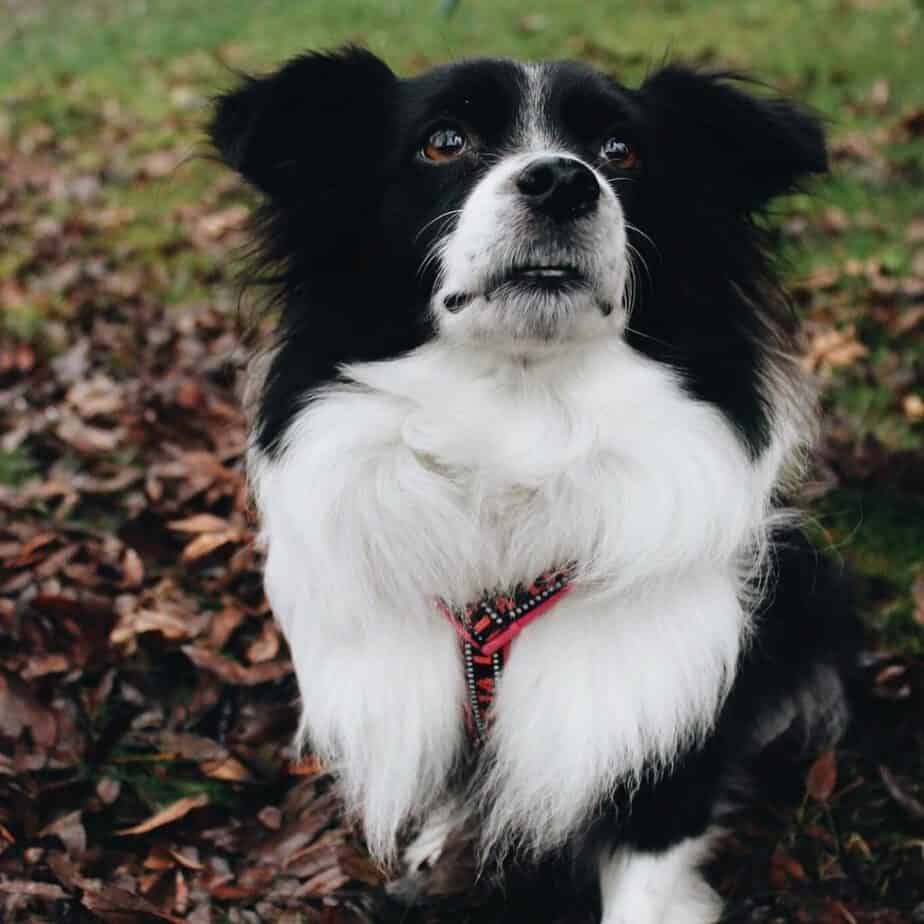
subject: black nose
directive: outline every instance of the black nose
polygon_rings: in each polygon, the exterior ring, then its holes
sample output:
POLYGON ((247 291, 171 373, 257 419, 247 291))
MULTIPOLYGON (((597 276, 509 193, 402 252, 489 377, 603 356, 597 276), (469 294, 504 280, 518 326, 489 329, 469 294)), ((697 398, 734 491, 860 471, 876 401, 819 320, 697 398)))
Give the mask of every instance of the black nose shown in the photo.
POLYGON ((593 172, 578 160, 561 157, 548 157, 534 160, 516 178, 516 186, 532 208, 560 222, 582 217, 593 211, 597 204, 600 194, 600 186, 593 172))

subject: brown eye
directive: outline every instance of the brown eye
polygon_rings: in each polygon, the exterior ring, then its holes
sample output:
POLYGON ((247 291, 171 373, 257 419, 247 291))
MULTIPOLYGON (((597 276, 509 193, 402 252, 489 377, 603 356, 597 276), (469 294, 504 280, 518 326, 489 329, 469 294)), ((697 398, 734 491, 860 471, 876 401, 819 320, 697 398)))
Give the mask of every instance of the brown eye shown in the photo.
POLYGON ((464 134, 457 128, 449 126, 444 126, 433 131, 422 149, 421 154, 426 160, 437 163, 442 163, 450 161, 461 155, 467 149, 468 141, 464 134))
POLYGON ((626 170, 637 166, 639 159, 637 151, 628 144, 615 137, 606 140, 600 148, 600 157, 608 162, 608 164, 626 170))

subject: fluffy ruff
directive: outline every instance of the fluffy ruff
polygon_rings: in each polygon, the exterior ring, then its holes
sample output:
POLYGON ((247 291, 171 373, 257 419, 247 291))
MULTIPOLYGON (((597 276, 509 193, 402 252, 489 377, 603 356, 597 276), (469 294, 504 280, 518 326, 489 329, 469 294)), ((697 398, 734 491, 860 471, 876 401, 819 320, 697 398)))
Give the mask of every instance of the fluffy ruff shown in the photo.
POLYGON ((837 737, 846 719, 844 680, 853 636, 836 570, 807 544, 782 498, 798 476, 812 434, 811 399, 793 358, 792 329, 754 213, 826 163, 818 121, 785 101, 751 97, 727 77, 668 67, 632 91, 581 65, 470 61, 401 81, 369 53, 349 49, 334 55, 303 55, 268 77, 249 80, 219 101, 210 131, 220 154, 263 193, 261 273, 275 284, 281 310, 280 335, 254 382, 254 435, 248 467, 267 546, 266 589, 292 651, 303 703, 300 737, 335 768, 374 855, 394 866, 404 837, 419 831, 404 864, 416 877, 454 836, 474 843, 481 867, 538 870, 558 856, 603 924, 709 924, 721 907, 699 872, 733 780, 768 746, 790 736, 802 747, 837 737), (488 743, 474 754, 463 731, 465 687, 456 635, 433 601, 458 606, 567 562, 577 563, 573 592, 518 636, 497 692, 488 743))

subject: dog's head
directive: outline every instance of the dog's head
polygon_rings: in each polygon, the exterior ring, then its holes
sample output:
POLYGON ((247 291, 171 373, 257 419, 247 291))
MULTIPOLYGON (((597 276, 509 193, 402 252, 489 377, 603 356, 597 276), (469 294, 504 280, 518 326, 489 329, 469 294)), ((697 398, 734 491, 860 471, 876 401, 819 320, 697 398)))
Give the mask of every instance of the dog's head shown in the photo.
MULTIPOLYGON (((503 60, 464 61, 401 80, 370 52, 352 49, 297 57, 269 76, 248 80, 219 100, 211 127, 212 139, 225 160, 266 195, 267 259, 283 284, 287 335, 302 338, 302 373, 276 369, 276 378, 290 379, 289 388, 324 380, 344 361, 386 358, 433 337, 524 355, 577 346, 591 338, 618 336, 686 372, 697 395, 711 401, 710 369, 719 358, 729 367, 721 390, 744 392, 742 376, 755 378, 760 322, 744 308, 768 273, 752 217, 766 202, 826 166, 823 134, 815 118, 785 101, 746 93, 741 79, 671 65, 654 73, 637 89, 629 89, 588 66, 567 61, 525 65, 503 60)), ((756 392, 743 416, 758 414, 756 392)))

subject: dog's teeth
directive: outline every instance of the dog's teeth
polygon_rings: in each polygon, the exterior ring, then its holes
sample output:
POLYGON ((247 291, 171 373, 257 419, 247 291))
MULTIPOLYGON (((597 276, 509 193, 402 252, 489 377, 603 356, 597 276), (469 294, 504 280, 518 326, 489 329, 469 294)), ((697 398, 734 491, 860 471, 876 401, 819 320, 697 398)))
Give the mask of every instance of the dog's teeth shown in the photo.
POLYGON ((546 277, 555 278, 562 277, 568 274, 567 270, 559 268, 537 268, 535 269, 529 269, 524 271, 524 274, 533 277, 546 277))

